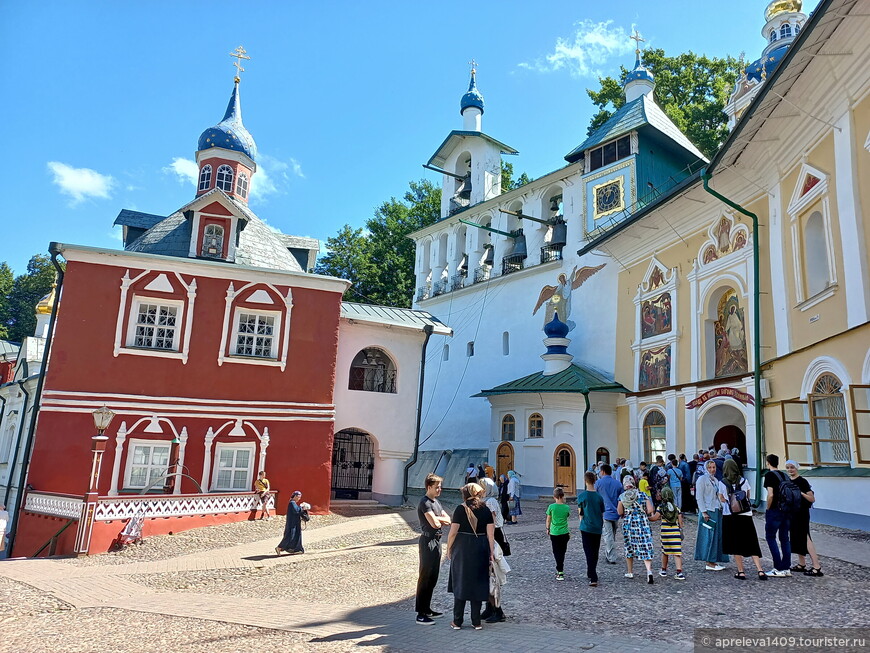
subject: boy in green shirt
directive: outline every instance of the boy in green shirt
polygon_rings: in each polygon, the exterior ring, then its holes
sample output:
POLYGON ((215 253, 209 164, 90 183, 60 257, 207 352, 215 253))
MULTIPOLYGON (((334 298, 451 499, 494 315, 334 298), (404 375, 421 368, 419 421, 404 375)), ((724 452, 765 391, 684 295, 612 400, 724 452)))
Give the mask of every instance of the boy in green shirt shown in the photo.
POLYGON ((548 507, 546 514, 546 526, 551 542, 553 554, 556 562, 556 581, 565 581, 563 570, 565 556, 570 537, 568 525, 568 518, 570 514, 570 508, 565 502, 564 490, 560 487, 556 487, 553 494, 555 502, 548 507))

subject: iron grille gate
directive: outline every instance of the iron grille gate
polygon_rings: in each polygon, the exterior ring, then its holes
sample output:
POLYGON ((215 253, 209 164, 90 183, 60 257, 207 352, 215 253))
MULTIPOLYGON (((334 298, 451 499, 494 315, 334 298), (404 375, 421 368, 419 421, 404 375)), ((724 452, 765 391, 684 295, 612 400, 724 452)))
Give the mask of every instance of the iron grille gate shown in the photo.
POLYGON ((349 429, 338 432, 334 438, 332 462, 332 489, 335 493, 335 499, 359 499, 359 492, 371 492, 374 463, 371 441, 365 432, 349 429))

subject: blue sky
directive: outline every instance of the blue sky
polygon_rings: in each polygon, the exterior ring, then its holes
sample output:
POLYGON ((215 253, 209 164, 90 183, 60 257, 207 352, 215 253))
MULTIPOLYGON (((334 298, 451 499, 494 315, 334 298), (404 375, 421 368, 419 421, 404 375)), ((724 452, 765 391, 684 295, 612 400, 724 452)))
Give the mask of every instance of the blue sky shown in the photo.
MULTIPOLYGON (((467 87, 470 58, 478 61, 478 86, 487 101, 482 130, 521 151, 509 161, 535 178, 565 164, 562 157, 582 140, 593 109, 584 89, 596 86, 596 78, 633 63, 633 42, 626 38, 635 25, 649 44, 672 54, 690 50, 716 56, 746 54, 751 62, 765 45, 760 34, 766 2, 752 0, 707 4, 695 0, 527 3, 483 0, 473 3, 263 1, 254 3, 151 0, 141 3, 78 1, 14 2, 0 1, 0 37, 4 43, 6 151, 18 173, 6 188, 0 256, 19 274, 32 254, 45 252, 50 240, 120 249, 120 229, 111 226, 121 208, 167 215, 194 197, 190 172, 199 133, 221 120, 232 86, 231 51, 243 44, 250 56, 241 86, 244 122, 258 143, 260 171, 250 203, 256 214, 283 232, 326 239, 346 223, 360 227, 383 200, 404 194, 408 181, 425 177, 440 183, 440 177, 421 168, 451 129, 460 129, 459 100, 467 87)), ((809 0, 803 10, 808 13, 819 0, 809 0)))

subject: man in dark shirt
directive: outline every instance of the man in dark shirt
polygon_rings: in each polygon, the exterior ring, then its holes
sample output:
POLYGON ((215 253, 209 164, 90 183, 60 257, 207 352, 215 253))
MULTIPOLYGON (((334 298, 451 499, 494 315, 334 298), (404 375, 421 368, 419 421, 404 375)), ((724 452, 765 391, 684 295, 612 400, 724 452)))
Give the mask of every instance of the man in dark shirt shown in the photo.
POLYGON ((764 486, 767 491, 767 508, 765 514, 765 537, 769 547, 775 568, 766 574, 769 576, 778 577, 786 577, 791 576, 790 515, 779 509, 779 492, 781 482, 786 479, 785 474, 778 469, 779 457, 774 454, 769 454, 766 458, 768 470, 764 478, 764 486), (777 536, 779 540, 779 547, 777 543, 777 536))
POLYGON ((442 616, 443 613, 433 611, 431 607, 432 596, 438 580, 441 560, 441 546, 442 526, 451 524, 451 520, 438 500, 442 490, 442 478, 434 474, 428 474, 425 481, 426 493, 418 505, 418 515, 421 531, 418 547, 419 551, 419 574, 416 593, 416 623, 422 625, 434 625, 433 618, 442 616))
POLYGON ((605 508, 603 515, 603 537, 606 562, 613 564, 617 563, 616 544, 617 522, 619 518, 617 510, 618 499, 623 490, 622 484, 612 476, 612 467, 606 463, 600 466, 599 478, 595 483, 594 488, 601 495, 605 508))

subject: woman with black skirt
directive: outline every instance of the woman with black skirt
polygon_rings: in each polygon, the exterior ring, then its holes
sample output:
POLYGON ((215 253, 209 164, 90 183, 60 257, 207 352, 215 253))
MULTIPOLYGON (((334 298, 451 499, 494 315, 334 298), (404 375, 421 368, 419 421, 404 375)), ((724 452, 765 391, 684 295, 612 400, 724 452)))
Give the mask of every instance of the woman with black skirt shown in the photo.
POLYGON ((510 497, 508 489, 509 485, 509 481, 506 475, 503 474, 499 476, 498 483, 498 499, 501 509, 501 513, 505 523, 509 523, 510 515, 510 507, 509 503, 510 497))
POLYGON ((448 582, 448 592, 455 594, 452 627, 455 631, 462 628, 466 602, 471 602, 471 621, 475 630, 481 630, 481 605, 489 599, 489 566, 494 550, 494 529, 493 516, 489 509, 477 496, 484 490, 475 483, 469 483, 461 488, 463 502, 454 511, 447 543, 447 556, 451 563, 448 582))
POLYGON ((724 554, 734 555, 737 571, 733 576, 740 580, 745 580, 744 557, 751 557, 756 568, 759 580, 767 580, 767 576, 761 566, 761 552, 751 508, 735 514, 731 509, 731 499, 735 493, 742 490, 748 498, 751 491, 749 483, 741 476, 739 466, 733 459, 725 460, 723 471, 723 480, 719 482, 719 493, 723 508, 723 519, 722 550, 724 554))

